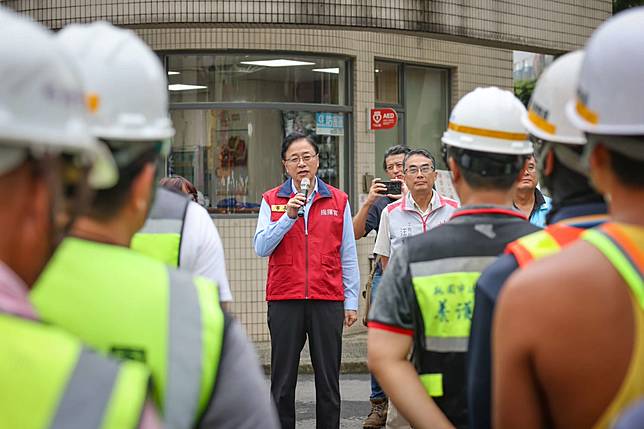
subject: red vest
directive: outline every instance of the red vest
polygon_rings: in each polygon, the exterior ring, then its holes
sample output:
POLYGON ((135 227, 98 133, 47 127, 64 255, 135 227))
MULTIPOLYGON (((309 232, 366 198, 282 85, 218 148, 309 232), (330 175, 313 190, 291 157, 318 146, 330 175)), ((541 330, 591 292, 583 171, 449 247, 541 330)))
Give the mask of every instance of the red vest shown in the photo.
MULTIPOLYGON (((304 217, 298 217, 295 223, 269 257, 269 263, 266 296, 267 301, 276 300, 308 299, 344 301, 344 289, 343 285, 340 250, 342 241, 344 213, 348 198, 345 193, 325 183, 317 178, 318 188, 308 214, 308 231, 305 232, 304 217)), ((264 193, 263 198, 271 209, 271 222, 277 221, 284 214, 287 201, 294 196, 290 179, 282 185, 264 193)))

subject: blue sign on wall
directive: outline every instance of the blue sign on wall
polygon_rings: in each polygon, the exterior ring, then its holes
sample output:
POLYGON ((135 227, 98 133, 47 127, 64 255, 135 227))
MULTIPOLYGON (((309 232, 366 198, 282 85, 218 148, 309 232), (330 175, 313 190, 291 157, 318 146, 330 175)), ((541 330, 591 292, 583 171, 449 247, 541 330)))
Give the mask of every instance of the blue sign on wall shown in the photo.
POLYGON ((320 112, 316 112, 316 133, 319 135, 344 136, 344 115, 340 113, 320 112))

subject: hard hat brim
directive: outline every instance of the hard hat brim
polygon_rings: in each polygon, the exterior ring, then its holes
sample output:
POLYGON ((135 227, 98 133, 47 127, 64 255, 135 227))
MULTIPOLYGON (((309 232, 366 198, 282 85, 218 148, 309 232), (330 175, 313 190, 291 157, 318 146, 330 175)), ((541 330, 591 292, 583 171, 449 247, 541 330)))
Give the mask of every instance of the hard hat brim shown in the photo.
POLYGON ((509 141, 483 137, 477 137, 476 140, 467 141, 468 136, 459 136, 457 132, 446 131, 441 139, 444 144, 451 146, 474 151, 500 154, 511 155, 529 155, 533 153, 532 143, 528 141, 514 141, 510 143, 509 141), (489 144, 482 145, 480 141, 485 141, 489 144))
POLYGON ((2 132, 1 138, 15 143, 17 148, 23 148, 27 150, 42 148, 42 150, 50 150, 54 152, 83 155, 92 162, 89 178, 90 186, 95 189, 105 189, 114 186, 118 180, 118 171, 110 151, 104 145, 88 135, 78 135, 72 138, 69 134, 59 135, 52 133, 42 133, 32 129, 30 133, 17 129, 12 130, 6 130, 2 132))
POLYGON ((566 114, 574 126, 584 132, 593 134, 604 135, 622 135, 626 136, 631 135, 644 135, 644 124, 616 124, 612 125, 600 124, 594 124, 588 121, 577 112, 576 105, 577 103, 575 99, 567 101, 566 106, 566 114))
POLYGON ((7 173, 16 168, 27 158, 27 151, 23 148, 14 147, 8 146, 0 146, 0 175, 7 173))
POLYGON ((92 134, 98 138, 109 140, 132 141, 155 141, 171 139, 175 134, 174 128, 168 128, 164 130, 152 129, 140 129, 136 130, 126 129, 116 129, 113 127, 95 127, 91 127, 92 134))
POLYGON ((521 117, 521 122, 528 132, 530 134, 542 140, 558 143, 573 145, 582 145, 586 144, 586 139, 582 137, 570 137, 560 136, 546 132, 541 129, 534 124, 529 118, 527 113, 521 117))

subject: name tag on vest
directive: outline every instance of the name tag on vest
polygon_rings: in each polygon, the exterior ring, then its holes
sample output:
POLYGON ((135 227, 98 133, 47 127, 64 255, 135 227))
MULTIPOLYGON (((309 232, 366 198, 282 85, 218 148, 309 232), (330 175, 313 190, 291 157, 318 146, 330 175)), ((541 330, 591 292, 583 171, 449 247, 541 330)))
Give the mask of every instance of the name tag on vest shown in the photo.
POLYGON ((271 205, 271 211, 274 212, 286 212, 287 208, 287 206, 285 205, 271 205))
POLYGON ((121 359, 128 360, 132 360, 140 362, 145 363, 147 362, 145 349, 138 349, 127 347, 112 346, 110 350, 110 354, 115 356, 121 359))
POLYGON ((320 215, 323 216, 339 216, 339 214, 338 210, 332 209, 321 209, 320 211, 320 215))

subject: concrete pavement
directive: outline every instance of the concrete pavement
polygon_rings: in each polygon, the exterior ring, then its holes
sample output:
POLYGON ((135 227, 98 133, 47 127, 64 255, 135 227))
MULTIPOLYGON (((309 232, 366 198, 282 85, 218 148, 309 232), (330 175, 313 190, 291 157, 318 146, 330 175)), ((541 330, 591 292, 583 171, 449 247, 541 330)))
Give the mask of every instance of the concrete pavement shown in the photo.
MULTIPOLYGON (((370 410, 369 393, 370 395, 370 379, 368 374, 342 374, 340 378, 341 400, 341 416, 340 429, 358 429, 362 428, 362 422, 370 410)), ((300 374, 298 378, 298 382, 296 390, 296 429, 315 429, 315 393, 313 375, 309 374, 300 374)))
MULTIPOLYGON (((368 374, 341 374, 340 380, 341 398, 341 412, 340 429, 361 429, 363 421, 370 410, 369 393, 370 395, 370 379, 368 374)), ((299 374, 296 390, 296 429, 315 429, 315 396, 314 379, 312 374, 299 374)), ((266 384, 270 385, 268 379, 266 384)))

